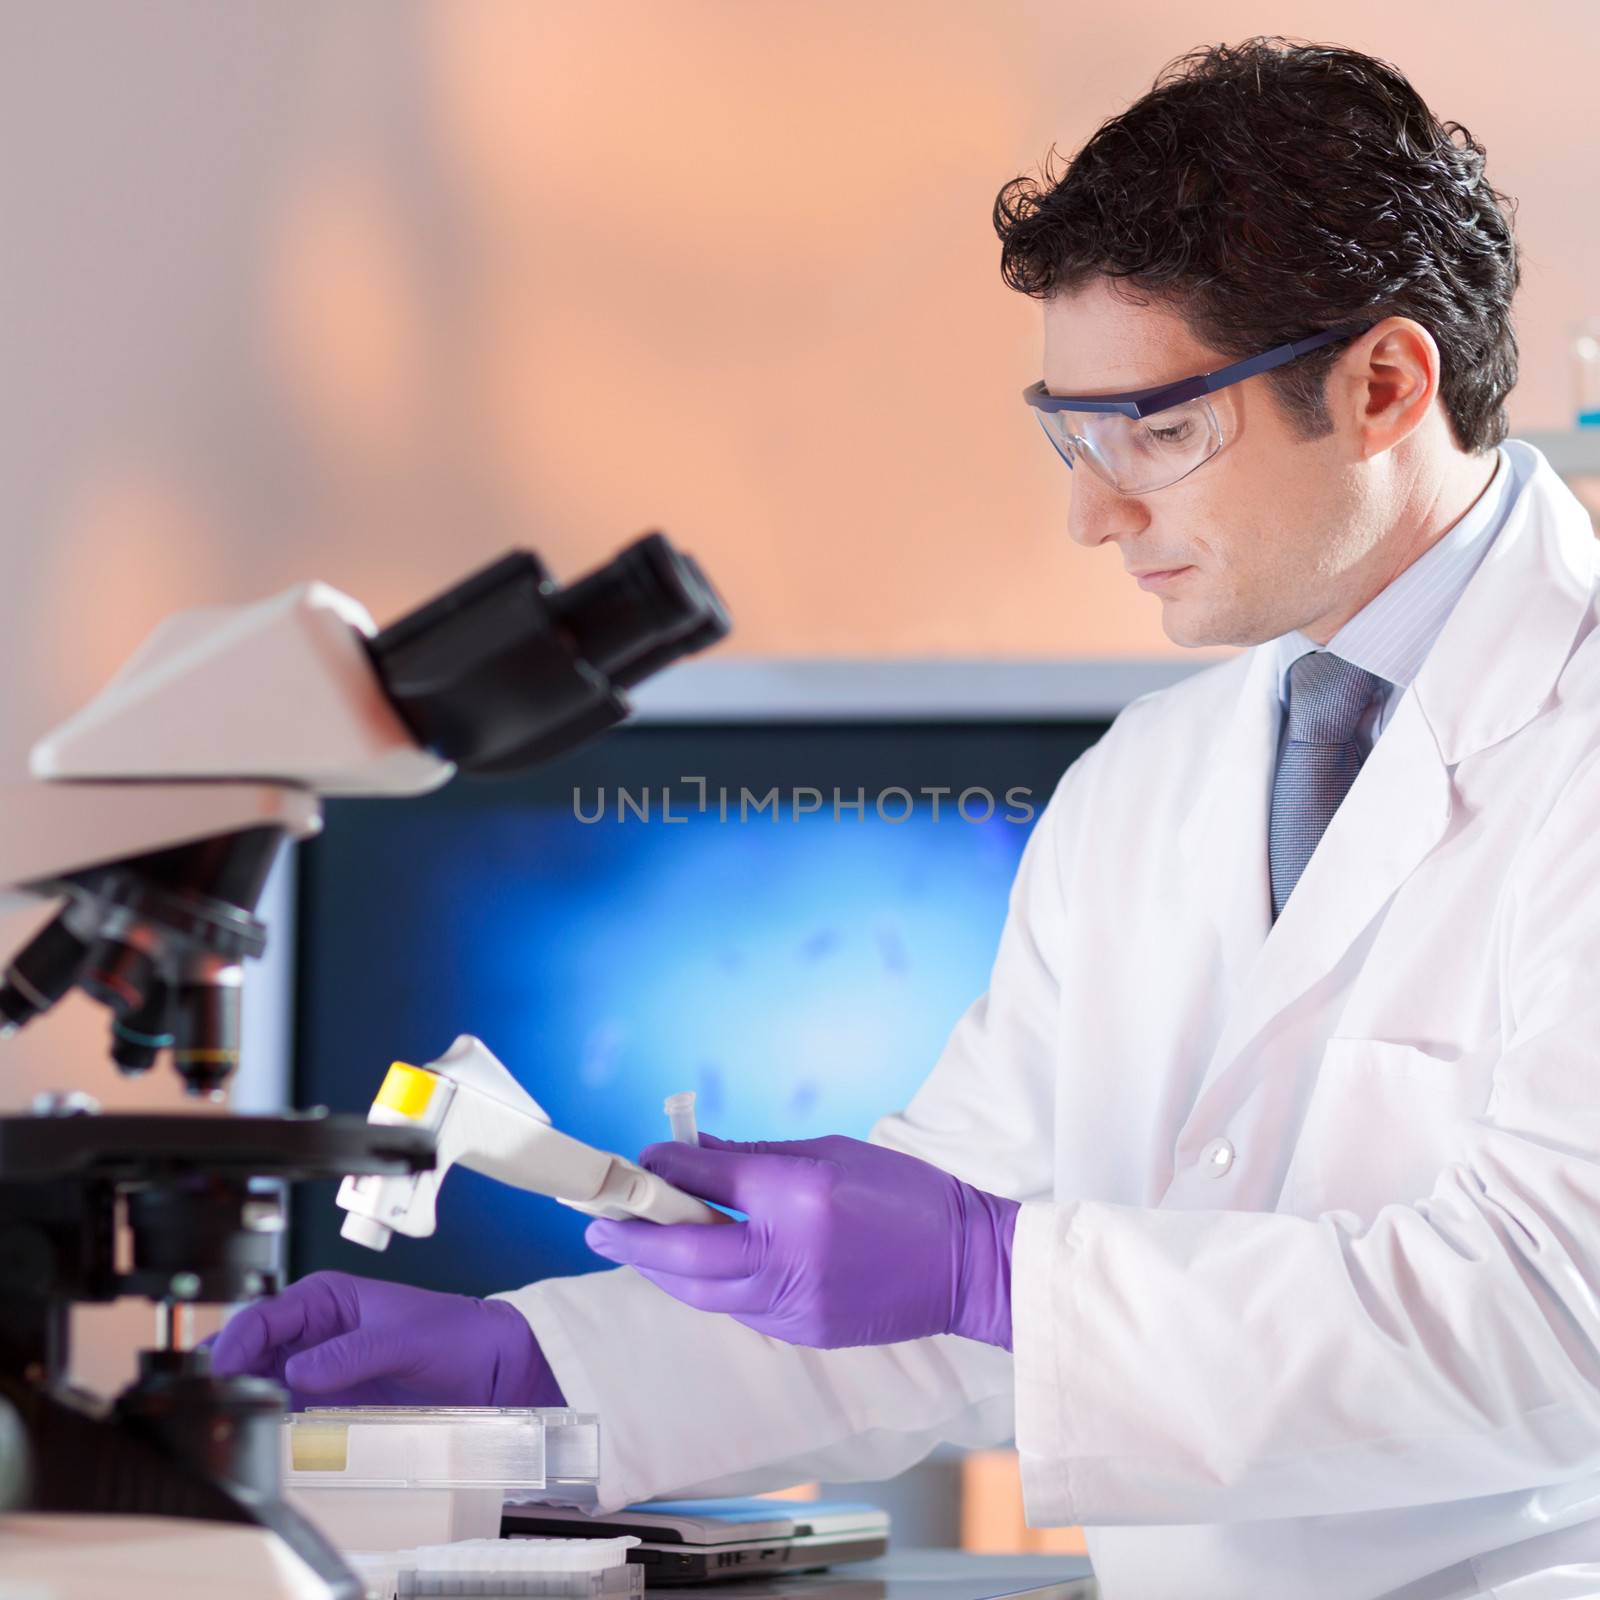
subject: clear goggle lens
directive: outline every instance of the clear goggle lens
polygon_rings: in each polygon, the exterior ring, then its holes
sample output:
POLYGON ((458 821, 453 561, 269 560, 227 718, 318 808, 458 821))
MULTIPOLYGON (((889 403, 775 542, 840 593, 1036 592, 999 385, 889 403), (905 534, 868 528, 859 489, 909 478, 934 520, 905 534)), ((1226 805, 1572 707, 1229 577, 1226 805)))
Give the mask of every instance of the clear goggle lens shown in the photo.
POLYGON ((1127 494, 1147 493, 1176 483, 1216 454, 1224 443, 1224 430, 1209 399, 1201 398, 1137 419, 1114 413, 1060 411, 1036 413, 1047 435, 1070 469, 1080 460, 1116 491, 1127 494))

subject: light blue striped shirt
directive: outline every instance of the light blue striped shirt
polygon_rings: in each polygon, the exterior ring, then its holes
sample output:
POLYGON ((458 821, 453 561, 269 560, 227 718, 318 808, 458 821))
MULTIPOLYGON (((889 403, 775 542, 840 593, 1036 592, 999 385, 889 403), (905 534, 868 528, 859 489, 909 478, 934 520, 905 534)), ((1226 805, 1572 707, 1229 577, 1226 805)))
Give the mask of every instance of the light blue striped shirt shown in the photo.
POLYGON ((1342 627, 1323 648, 1297 630, 1281 636, 1269 646, 1277 652, 1280 704, 1288 710, 1290 668, 1302 655, 1322 648, 1384 679, 1391 685, 1362 723, 1368 749, 1381 733, 1406 689, 1410 686, 1464 591, 1504 523, 1514 497, 1514 471, 1505 451, 1497 451, 1496 470, 1488 486, 1458 522, 1342 627))

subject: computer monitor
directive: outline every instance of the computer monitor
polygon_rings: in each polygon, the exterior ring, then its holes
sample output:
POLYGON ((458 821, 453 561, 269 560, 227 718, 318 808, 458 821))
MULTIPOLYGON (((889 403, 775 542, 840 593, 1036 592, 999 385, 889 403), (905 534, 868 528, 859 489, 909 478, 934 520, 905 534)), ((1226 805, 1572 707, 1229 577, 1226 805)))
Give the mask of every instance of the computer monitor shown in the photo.
MULTIPOLYGON (((686 698, 561 761, 508 780, 456 782, 426 799, 332 801, 322 836, 299 851, 293 1103, 364 1113, 391 1060, 429 1061, 463 1032, 479 1035, 567 1133, 629 1155, 667 1134, 663 1097, 695 1089, 701 1129, 744 1140, 868 1133, 876 1117, 904 1105, 934 1063, 952 1026, 986 985, 1021 850, 1063 772, 1100 734, 1130 686, 1108 695, 993 696, 986 710, 959 694, 866 694, 852 693, 686 698)), ((473 1294, 605 1266, 583 1246, 583 1215, 462 1170, 442 1185, 437 1234, 375 1254, 342 1240, 330 1186, 297 1186, 291 1213, 290 1271, 332 1267, 473 1294)))

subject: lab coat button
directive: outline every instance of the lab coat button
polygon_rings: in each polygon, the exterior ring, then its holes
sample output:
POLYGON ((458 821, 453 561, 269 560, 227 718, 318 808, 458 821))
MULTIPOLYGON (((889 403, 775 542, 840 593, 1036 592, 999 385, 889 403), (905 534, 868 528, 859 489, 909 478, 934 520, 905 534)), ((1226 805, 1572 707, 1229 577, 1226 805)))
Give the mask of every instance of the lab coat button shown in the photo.
POLYGON ((1230 1170, 1235 1158, 1234 1146, 1226 1139, 1218 1138, 1208 1143, 1201 1154, 1200 1163, 1201 1169, 1214 1178, 1220 1178, 1230 1170))

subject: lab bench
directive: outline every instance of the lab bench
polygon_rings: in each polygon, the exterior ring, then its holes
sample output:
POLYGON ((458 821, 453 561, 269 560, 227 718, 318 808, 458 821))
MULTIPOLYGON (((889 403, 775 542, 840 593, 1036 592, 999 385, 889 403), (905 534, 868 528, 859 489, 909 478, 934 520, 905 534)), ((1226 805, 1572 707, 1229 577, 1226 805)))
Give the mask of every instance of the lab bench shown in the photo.
POLYGON ((1064 1555, 986 1555, 939 1549, 897 1551, 872 1561, 837 1566, 824 1573, 753 1578, 702 1585, 647 1588, 647 1595, 715 1600, 1001 1600, 1001 1596, 1029 1600, 1094 1600, 1098 1592, 1085 1557, 1064 1555))

